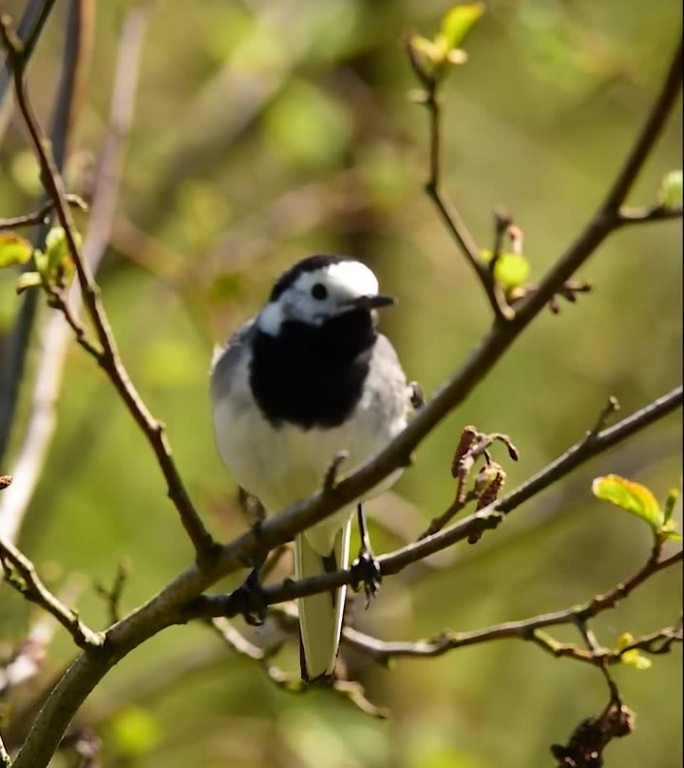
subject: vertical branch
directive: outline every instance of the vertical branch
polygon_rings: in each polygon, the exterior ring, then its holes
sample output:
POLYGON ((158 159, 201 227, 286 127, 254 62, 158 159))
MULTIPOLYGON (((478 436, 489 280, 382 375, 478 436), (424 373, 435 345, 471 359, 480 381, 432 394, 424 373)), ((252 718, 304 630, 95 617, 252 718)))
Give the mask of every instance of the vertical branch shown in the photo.
MULTIPOLYGON (((58 395, 64 351, 51 316, 41 330, 41 353, 32 396, 31 414, 14 472, 19 480, 0 500, 0 536, 15 542, 42 465, 45 454, 54 430, 54 405, 58 395)), ((67 157, 69 141, 75 120, 80 91, 86 76, 94 18, 91 0, 72 0, 67 18, 64 63, 54 107, 50 138, 59 168, 63 167, 67 157)), ((34 291, 28 291, 9 339, 0 375, 0 460, 4 456, 13 424, 28 344, 36 313, 38 296, 34 291)), ((42 248, 48 227, 43 224, 34 240, 34 247, 42 248)), ((27 48, 22 53, 25 68, 27 61, 27 48)), ((28 51, 28 56, 35 45, 35 41, 28 51)))
MULTIPOLYGON (((17 32, 18 38, 22 41, 25 58, 30 58, 56 0, 29 0, 18 26, 17 32)), ((0 71, 0 138, 3 136, 11 113, 12 95, 11 85, 13 70, 13 64, 8 57, 4 63, 3 71, 0 71)))
POLYGON ((678 92, 682 78, 683 50, 680 34, 680 40, 658 96, 636 141, 607 195, 602 207, 606 213, 616 215, 624 202, 637 176, 661 133, 673 106, 672 93, 678 92))
POLYGON ((514 315, 493 275, 480 256, 477 244, 456 209, 442 188, 442 114, 440 92, 441 81, 437 73, 427 71, 422 65, 409 37, 406 42, 406 51, 414 73, 425 89, 420 100, 427 110, 429 126, 429 172, 425 187, 425 191, 437 209, 447 229, 454 239, 482 285, 497 321, 507 321, 512 319, 514 315))
MULTIPOLYGON (((40 335, 40 351, 27 430, 14 470, 15 482, 0 499, 0 536, 15 542, 25 514, 40 476, 56 425, 55 405, 61 388, 65 358, 70 338, 70 329, 60 313, 55 312, 47 318, 40 335)), ((138 78, 138 68, 148 16, 138 7, 128 14, 123 24, 110 109, 110 124, 94 188, 91 216, 83 247, 84 258, 95 273, 108 242, 118 193, 120 173, 126 141, 132 122, 138 78)), ((77 314, 82 301, 79 283, 74 283, 67 300, 73 314, 77 314)), ((61 119, 56 121, 56 125, 67 125, 69 110, 62 110, 61 119)), ((79 0, 78 5, 92 10, 91 0, 79 0)), ((72 83, 71 93, 78 78, 72 75, 63 79, 72 83)))
MULTIPOLYGON (((80 93, 86 76, 94 18, 92 0, 71 0, 67 17, 64 59, 60 81, 53 109, 50 137, 57 166, 61 171, 66 161, 71 130, 75 122, 80 93)), ((25 295, 14 327, 8 337, 0 371, 0 460, 4 457, 14 421, 21 382, 24 372, 27 348, 36 316, 38 296, 34 291, 27 291, 25 295)), ((26 39, 22 53, 23 68, 27 65, 49 11, 53 4, 54 0, 43 5, 42 12, 26 39)), ((33 247, 43 249, 48 226, 42 225, 33 240, 33 247)), ((8 56, 7 67, 9 72, 13 71, 12 57, 8 56)), ((0 103, 2 99, 2 81, 0 81, 0 103)), ((24 39, 20 24, 19 39, 24 39)), ((24 20, 31 10, 30 5, 25 14, 24 20)))
POLYGON ((154 418, 131 381, 120 357, 117 344, 95 283, 90 264, 82 258, 76 238, 76 232, 62 177, 56 167, 52 152, 31 104, 24 82, 24 69, 21 65, 21 49, 16 40, 9 17, 1 17, 0 22, 0 33, 8 55, 15 60, 15 88, 16 98, 41 169, 42 180, 46 191, 54 202, 56 216, 64 232, 64 238, 74 265, 86 310, 94 326, 102 352, 94 356, 107 375, 135 421, 147 439, 154 452, 167 484, 168 494, 177 509, 181 522, 195 549, 197 561, 204 564, 215 552, 216 545, 193 505, 173 459, 164 426, 154 418))
POLYGON ((522 328, 526 326, 553 296, 559 286, 563 285, 573 274, 595 251, 610 233, 623 224, 619 210, 660 135, 675 105, 681 87, 682 45, 680 41, 674 53, 656 99, 649 111, 643 126, 613 182, 605 199, 594 215, 567 250, 553 265, 541 282, 537 290, 529 295, 516 310, 516 322, 522 328))

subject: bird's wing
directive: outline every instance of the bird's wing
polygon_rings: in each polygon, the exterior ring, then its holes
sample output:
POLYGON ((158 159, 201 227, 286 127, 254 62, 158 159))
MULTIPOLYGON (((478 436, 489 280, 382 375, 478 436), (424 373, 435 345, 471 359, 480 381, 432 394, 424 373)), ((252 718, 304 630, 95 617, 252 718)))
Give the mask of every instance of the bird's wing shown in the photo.
POLYGON ((367 386, 370 390, 377 392, 379 396, 377 406, 382 412, 383 421, 389 423, 406 418, 414 410, 413 397, 414 386, 408 382, 396 352, 389 339, 380 333, 373 350, 373 357, 370 368, 367 386))
POLYGON ((225 396, 229 390, 236 370, 248 353, 248 344, 255 332, 255 316, 242 325, 229 339, 224 346, 216 346, 213 353, 210 370, 212 393, 215 400, 225 396))

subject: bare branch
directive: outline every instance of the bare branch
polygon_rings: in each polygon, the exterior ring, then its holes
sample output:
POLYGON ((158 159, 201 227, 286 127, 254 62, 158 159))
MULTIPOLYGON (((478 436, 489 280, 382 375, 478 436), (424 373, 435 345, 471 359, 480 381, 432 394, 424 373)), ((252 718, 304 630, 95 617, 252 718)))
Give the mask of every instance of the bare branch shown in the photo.
POLYGON ((103 636, 89 629, 79 618, 76 612, 64 606, 58 598, 46 587, 37 574, 35 567, 32 562, 10 543, 0 539, 0 560, 5 576, 5 580, 28 600, 40 606, 52 615, 70 633, 77 645, 85 650, 100 647, 103 643, 103 636))
POLYGON ((418 641, 383 641, 350 628, 345 629, 344 638, 351 645, 384 666, 393 657, 431 657, 440 656, 452 650, 502 639, 516 639, 533 642, 555 657, 567 657, 597 666, 619 663, 625 652, 635 648, 654 653, 658 653, 659 643, 664 642, 667 648, 673 643, 681 640, 681 626, 670 627, 639 638, 620 650, 597 648, 586 650, 575 645, 559 643, 541 631, 546 628, 584 622, 613 607, 656 573, 682 562, 682 551, 655 561, 649 560, 646 565, 630 577, 602 595, 598 595, 585 603, 563 610, 545 614, 522 620, 507 622, 468 632, 444 632, 432 638, 418 641))
POLYGON ((406 40, 406 51, 414 72, 425 89, 420 102, 428 110, 429 132, 429 169, 428 178, 425 184, 425 191, 436 207, 446 227, 456 242, 481 283, 497 320, 510 320, 514 315, 512 308, 508 305, 500 287, 494 279, 490 270, 480 256, 479 248, 457 211, 442 188, 442 114, 441 109, 440 80, 437 76, 427 73, 419 63, 410 36, 406 40))
MULTIPOLYGON (((91 342, 78 314, 82 302, 79 285, 74 284, 66 295, 62 289, 51 288, 47 302, 63 313, 50 316, 40 330, 40 354, 34 382, 29 419, 14 471, 17 481, 11 491, 0 500, 0 535, 12 542, 16 542, 21 525, 40 475, 56 425, 55 405, 59 395, 68 346, 70 326, 78 343, 98 361, 103 352, 91 342)), ((112 196, 118 188, 118 164, 126 129, 126 112, 121 116, 117 111, 121 102, 130 111, 129 100, 118 96, 113 102, 110 118, 110 128, 106 143, 110 150, 100 165, 94 188, 92 215, 85 238, 84 256, 92 271, 96 271, 104 251, 100 230, 108 231, 107 214, 112 196), (99 202, 105 193, 108 201, 105 207, 99 202), (116 138, 112 139, 112 124, 116 124, 116 138)), ((72 103, 74 83, 81 79, 74 73, 65 72, 58 102, 55 125, 59 132, 55 150, 64 156, 66 149, 66 127, 72 120, 71 114, 63 105, 72 103)), ((117 94, 127 90, 134 94, 137 82, 136 71, 130 62, 137 62, 136 47, 141 47, 142 39, 128 33, 123 35, 116 72, 122 69, 122 59, 126 61, 125 80, 119 74, 117 94)), ((71 68, 76 68, 77 53, 86 46, 76 42, 67 47, 67 61, 75 60, 71 68)), ((80 30, 84 27, 75 10, 68 20, 80 30)), ((0 424, 0 455, 2 451, 2 439, 11 419, 11 410, 6 424, 0 424)), ((51 198, 48 209, 53 210, 56 204, 51 198)), ((75 196, 65 196, 68 202, 75 196)), ((28 313, 25 320, 30 325, 28 313)))
POLYGON ((659 204, 638 208, 620 206, 619 213, 618 222, 620 226, 664 221, 682 218, 683 212, 682 206, 666 207, 659 204))
MULTIPOLYGON (((90 32, 93 22, 92 4, 87 0, 75 0, 69 4, 65 27, 66 31, 62 66, 59 85, 54 101, 50 130, 50 140, 58 169, 63 167, 67 158, 71 130, 74 124, 79 100, 79 91, 87 70, 90 32)), ((14 326, 9 336, 0 368, 0 462, 5 454, 16 412, 20 384, 23 375, 28 347, 36 315, 39 295, 34 291, 27 291, 14 326)), ((55 3, 32 0, 28 5, 19 25, 19 37, 26 41, 21 56, 25 66, 38 39, 50 7, 55 3)), ((49 228, 47 223, 41 226, 32 239, 33 249, 43 249, 49 228)), ((5 86, 4 76, 0 76, 0 136, 3 131, 3 90, 5 86)), ((7 73, 12 71, 10 57, 6 57, 7 73)))
MULTIPOLYGON (((25 226, 32 226, 47 223, 54 206, 52 202, 48 202, 36 211, 18 216, 9 218, 0 218, 0 230, 6 230, 13 229, 25 226)), ((84 200, 77 195, 71 194, 67 194, 66 199, 68 204, 83 211, 87 211, 88 207, 84 200)))
MULTIPOLYGON (((22 48, 22 57, 28 61, 31 57, 34 49, 52 9, 55 4, 55 0, 29 0, 19 23, 17 31, 17 36, 22 48)), ((10 87, 12 80, 13 64, 10 60, 6 60, 0 74, 0 138, 4 133, 11 110, 11 101, 12 92, 10 87)))
POLYGON ((672 110, 674 98, 681 88, 683 47, 680 33, 678 45, 656 101, 650 111, 639 135, 609 191, 602 206, 602 210, 608 214, 619 217, 621 207, 624 203, 640 171, 658 139, 672 110))
MULTIPOLYGON (((682 404, 683 393, 681 386, 623 420, 613 427, 597 433, 590 439, 586 436, 564 454, 501 500, 495 502, 437 533, 409 544, 393 552, 379 557, 378 562, 382 576, 394 575, 408 566, 457 542, 481 535, 483 531, 497 527, 504 515, 564 476, 576 467, 668 413, 682 404)), ((352 570, 341 570, 298 581, 287 580, 278 585, 266 587, 260 597, 267 605, 330 590, 354 582, 352 570)), ((184 616, 185 620, 197 616, 233 616, 246 613, 254 608, 247 602, 250 595, 241 589, 228 595, 207 597, 203 596, 192 602, 184 616)), ((262 537, 264 531, 276 518, 263 522, 258 537, 262 537)), ((239 539, 247 544, 254 534, 250 532, 239 539)), ((223 548, 229 551, 238 543, 234 542, 223 548)))
MULTIPOLYGON (((8 662, 0 670, 0 696, 6 696, 8 691, 32 679, 41 669, 45 660, 48 647, 52 641, 58 624, 54 619, 52 615, 41 612, 40 616, 31 625, 27 634, 8 662)), ((82 584, 79 580, 70 579, 57 597, 61 603, 73 603, 81 592, 82 584)))
MULTIPOLYGON (((24 86, 21 60, 14 46, 9 19, 2 16, 0 30, 8 55, 15 61, 15 88, 18 105, 28 129, 39 160, 46 189, 53 200, 57 216, 65 233, 65 239, 75 265, 86 307, 95 327, 103 351, 97 360, 109 377, 132 415, 151 445, 167 482, 169 494, 178 511, 184 526, 195 547, 198 560, 203 561, 214 552, 214 543, 191 502, 173 460, 163 426, 150 413, 131 382, 120 358, 115 341, 88 263, 81 258, 61 176, 56 168, 49 145, 44 138, 40 126, 31 106, 24 86)), ((140 30, 147 13, 142 9, 138 8, 131 11, 128 17, 140 30)))
POLYGON ((119 562, 114 580, 112 586, 108 588, 100 583, 94 584, 96 593, 104 598, 108 611, 108 616, 110 624, 114 624, 121 618, 120 609, 120 602, 130 569, 128 562, 126 559, 119 562))

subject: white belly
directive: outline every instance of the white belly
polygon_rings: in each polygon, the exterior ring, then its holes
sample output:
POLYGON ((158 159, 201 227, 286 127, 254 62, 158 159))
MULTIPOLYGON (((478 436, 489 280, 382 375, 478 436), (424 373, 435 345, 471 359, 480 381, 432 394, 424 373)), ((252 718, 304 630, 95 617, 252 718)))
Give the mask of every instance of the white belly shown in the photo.
MULTIPOLYGON (((306 498, 319 489, 330 462, 340 450, 349 451, 349 457, 341 467, 341 472, 347 474, 383 448, 406 424, 404 415, 399 413, 391 420, 369 397, 362 397, 350 418, 341 426, 327 429, 315 428, 306 430, 286 423, 276 428, 263 417, 249 390, 246 367, 233 384, 230 398, 224 398, 214 404, 214 425, 219 452, 237 482, 260 500, 269 513, 274 513, 292 503, 306 498)), ((348 507, 310 529, 306 534, 312 546, 323 555, 329 552, 336 532, 352 510, 348 507)), ((400 476, 399 470, 365 497, 371 496, 389 487, 400 476)))

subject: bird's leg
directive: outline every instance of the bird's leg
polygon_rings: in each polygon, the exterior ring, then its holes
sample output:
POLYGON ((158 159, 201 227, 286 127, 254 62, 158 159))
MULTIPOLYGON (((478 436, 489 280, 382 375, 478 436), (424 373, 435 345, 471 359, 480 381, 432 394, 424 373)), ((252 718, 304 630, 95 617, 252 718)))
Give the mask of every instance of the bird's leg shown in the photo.
MULTIPOLYGON (((233 594, 243 608, 241 612, 247 624, 251 626, 260 626, 264 624, 267 611, 267 605, 261 579, 261 570, 267 558, 267 554, 261 554, 244 563, 252 569, 241 586, 236 589, 233 594)), ((259 537, 261 521, 257 520, 253 526, 254 534, 259 537)))
POLYGON ((362 584, 366 599, 366 608, 369 606, 371 599, 375 597, 379 589, 382 577, 378 560, 374 556, 370 543, 364 515, 363 505, 360 501, 357 506, 357 516, 360 538, 360 548, 358 556, 351 565, 352 580, 351 585, 355 591, 359 591, 362 584))

